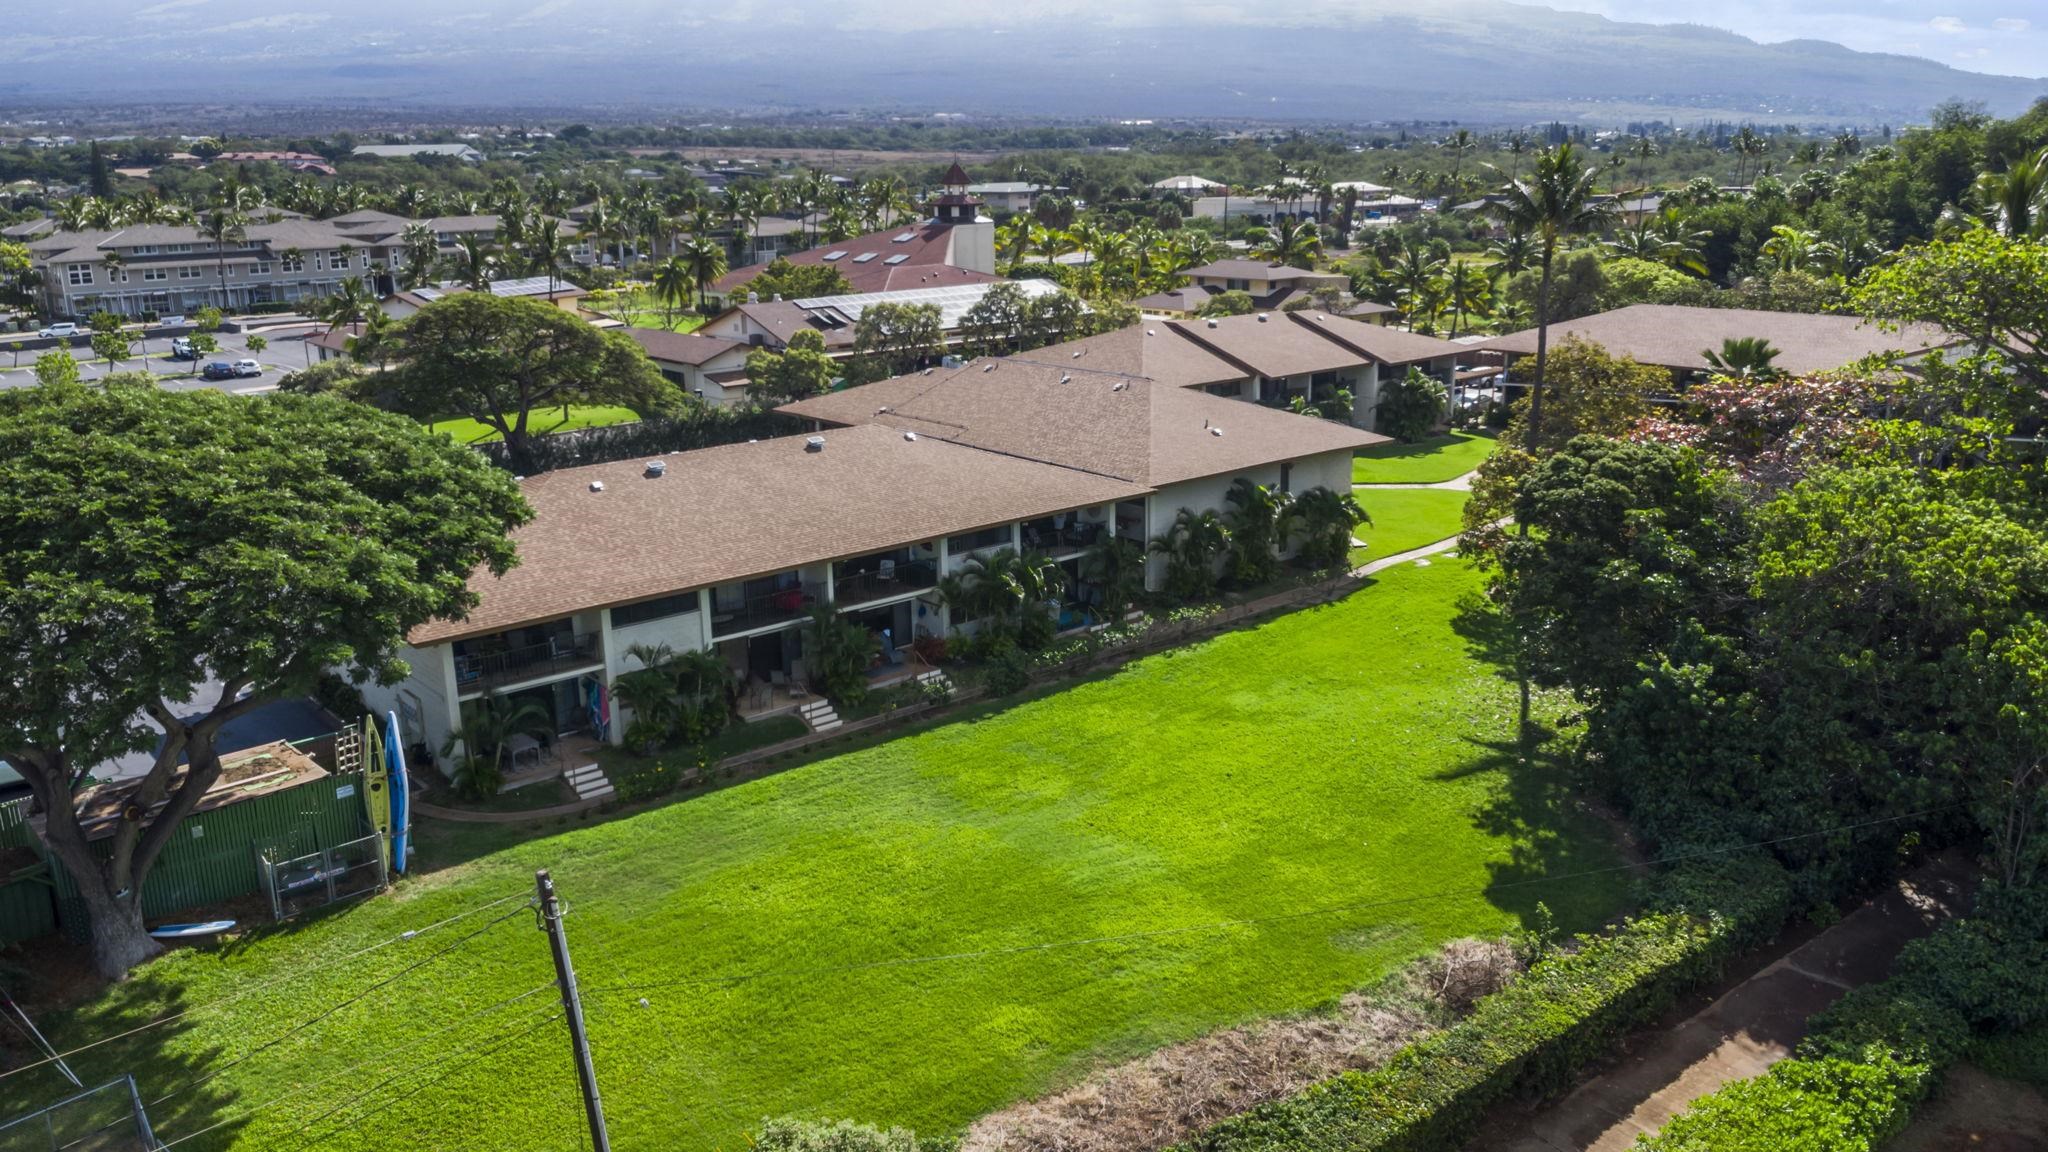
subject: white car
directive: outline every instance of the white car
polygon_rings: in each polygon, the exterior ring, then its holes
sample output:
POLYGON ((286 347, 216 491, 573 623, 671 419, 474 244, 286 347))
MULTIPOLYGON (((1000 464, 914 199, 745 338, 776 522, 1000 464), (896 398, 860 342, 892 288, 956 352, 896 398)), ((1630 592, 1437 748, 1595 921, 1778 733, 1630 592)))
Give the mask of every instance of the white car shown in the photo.
POLYGON ((42 338, 63 338, 67 339, 78 335, 79 329, 77 323, 58 323, 39 329, 38 336, 42 338))
POLYGON ((253 377, 260 376, 264 371, 263 367, 258 361, 251 359, 243 359, 233 362, 233 369, 237 377, 253 377))

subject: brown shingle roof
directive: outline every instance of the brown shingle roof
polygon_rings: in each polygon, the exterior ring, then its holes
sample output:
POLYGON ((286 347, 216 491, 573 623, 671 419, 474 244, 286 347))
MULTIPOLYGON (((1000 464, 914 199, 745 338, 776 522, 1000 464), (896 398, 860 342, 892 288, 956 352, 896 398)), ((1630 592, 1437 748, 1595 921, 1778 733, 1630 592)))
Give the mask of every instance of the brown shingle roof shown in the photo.
POLYGON ((1274 378, 1345 369, 1359 365, 1365 359, 1360 352, 1292 322, 1287 313, 1259 313, 1205 320, 1161 321, 1162 326, 1215 355, 1243 366, 1260 375, 1274 378))
MULTIPOLYGON (((1725 340, 1760 336, 1781 351, 1775 367, 1795 374, 1839 369, 1875 353, 1911 353, 1957 344, 1961 338, 1929 325, 1908 325, 1898 332, 1888 332, 1858 317, 1664 305, 1641 304, 1549 326, 1553 348, 1570 335, 1601 346, 1611 354, 1630 356, 1639 362, 1679 370, 1703 370, 1708 367, 1704 352, 1720 350, 1725 340)), ((1481 343, 1477 346, 1524 356, 1536 352, 1537 332, 1531 329, 1481 343)))
MULTIPOLYGON (((901 272, 933 266, 946 266, 950 255, 952 225, 927 220, 906 222, 895 227, 785 255, 790 263, 802 265, 828 264, 838 269, 853 285, 854 292, 870 292, 920 286, 915 277, 903 278, 901 272), (857 264, 856 257, 873 252, 875 258, 857 264), (906 257, 893 266, 884 262, 898 255, 906 257), (836 251, 845 255, 829 261, 824 257, 836 251)), ((713 290, 722 294, 732 293, 763 273, 769 265, 764 263, 733 270, 714 283, 713 290)), ((988 278, 978 273, 966 273, 978 279, 949 280, 945 283, 979 282, 988 278)))
POLYGON ((692 333, 680 333, 659 329, 627 327, 618 330, 641 345, 651 359, 697 366, 704 364, 724 353, 736 350, 744 350, 747 346, 744 342, 692 333))
POLYGON ((1347 279, 1340 273, 1321 272, 1253 259, 1225 259, 1187 270, 1183 274, 1191 277, 1234 278, 1277 282, 1307 279, 1335 281, 1347 279))
POLYGON ((1281 313, 1291 322, 1331 339, 1341 346, 1382 364, 1397 366, 1456 356, 1464 350, 1464 346, 1428 336, 1367 323, 1313 310, 1281 313))
MULTIPOLYGON (((1346 451, 1386 442, 1386 438, 1339 422, 1315 420, 1146 378, 1086 368, 1058 354, 1064 345, 1002 360, 977 360, 957 369, 906 376, 784 405, 779 411, 832 424, 882 423, 1015 457, 1040 461, 1154 487, 1332 451, 1346 451)), ((1146 339, 1170 340, 1164 332, 1146 339)))
POLYGON ((1165 323, 1153 319, 1134 326, 1024 353, 1019 359, 1055 364, 1068 362, 1094 370, 1146 377, 1172 387, 1195 387, 1241 381, 1251 374, 1188 340, 1172 338, 1165 323))
POLYGON ((483 602, 465 621, 434 621, 412 632, 415 646, 477 635, 583 611, 754 577, 998 524, 1143 495, 1143 488, 1106 477, 983 452, 931 438, 908 439, 896 429, 867 425, 823 432, 824 450, 808 452, 802 435, 665 455, 666 475, 649 479, 640 460, 562 470, 522 480, 521 489, 536 518, 513 533, 521 562, 502 578, 480 573, 471 579, 483 602))

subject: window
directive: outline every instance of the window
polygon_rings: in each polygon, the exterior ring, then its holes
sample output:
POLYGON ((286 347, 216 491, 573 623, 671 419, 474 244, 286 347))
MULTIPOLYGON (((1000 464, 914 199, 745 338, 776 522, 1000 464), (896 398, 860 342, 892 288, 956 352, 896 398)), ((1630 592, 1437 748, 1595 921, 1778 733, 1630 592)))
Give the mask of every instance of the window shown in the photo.
POLYGON ((155 255, 158 250, 156 245, 143 245, 135 247, 132 251, 130 255, 140 256, 155 255))
POLYGON ((1249 280, 1242 278, 1228 278, 1226 281, 1226 290, 1249 290, 1249 280))
POLYGON ((302 273, 304 269, 304 255, 286 255, 281 258, 281 270, 286 273, 302 273))
POLYGON ((202 275, 204 270, 200 267, 196 266, 182 266, 178 268, 179 279, 198 279, 202 275))
POLYGON ((188 243, 181 244, 173 244, 166 246, 165 251, 172 254, 187 253, 193 251, 193 245, 188 243))
POLYGON ((92 266, 88 264, 72 264, 67 267, 67 277, 69 285, 90 285, 94 283, 94 278, 92 266))
POLYGON ((271 267, 268 262, 259 261, 254 263, 250 267, 250 275, 254 276, 270 274, 271 267))
POLYGON ((698 592, 692 591, 611 609, 611 624, 615 628, 672 617, 697 611, 699 607, 698 592))
POLYGON ((1293 467, 1292 462, 1283 462, 1280 467, 1279 491, 1284 494, 1291 492, 1291 479, 1293 467))
POLYGON ((372 256, 368 253, 364 253, 359 256, 359 267, 366 270, 370 268, 372 263, 372 256))
POLYGON ((143 281, 162 281, 167 279, 167 269, 161 267, 145 268, 143 272, 143 281))

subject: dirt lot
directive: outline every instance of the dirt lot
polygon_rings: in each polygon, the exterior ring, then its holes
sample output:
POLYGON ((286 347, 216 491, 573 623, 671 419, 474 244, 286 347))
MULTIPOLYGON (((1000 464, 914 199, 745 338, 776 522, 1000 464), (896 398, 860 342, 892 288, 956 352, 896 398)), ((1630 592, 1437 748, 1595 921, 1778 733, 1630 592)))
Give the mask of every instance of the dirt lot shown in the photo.
POLYGON ((1887 1152, 2037 1152, 2048 1147, 2048 1100, 2029 1086, 1991 1076, 1966 1063, 1949 1072, 1937 1097, 1922 1107, 1913 1124, 1899 1138, 1885 1147, 1887 1152))
POLYGON ((905 151, 802 148, 737 148, 721 149, 690 147, 682 149, 630 148, 628 154, 638 157, 660 157, 677 151, 689 161, 712 164, 749 160, 776 162, 786 161, 801 166, 818 166, 836 169, 857 169, 902 164, 943 164, 956 160, 969 165, 986 163, 1003 154, 996 152, 905 151))

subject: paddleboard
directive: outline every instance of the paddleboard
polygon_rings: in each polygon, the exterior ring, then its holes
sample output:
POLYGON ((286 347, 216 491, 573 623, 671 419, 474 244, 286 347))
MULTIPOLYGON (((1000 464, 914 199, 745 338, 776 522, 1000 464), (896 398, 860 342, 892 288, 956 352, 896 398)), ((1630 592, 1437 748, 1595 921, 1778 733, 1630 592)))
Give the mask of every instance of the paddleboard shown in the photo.
POLYGON ((218 920, 216 921, 172 924, 163 925, 148 931, 151 937, 162 939, 187 938, 214 935, 231 929, 238 923, 233 920, 218 920))
POLYGON ((406 871, 410 810, 407 775, 395 712, 387 712, 384 750, 388 773, 388 794, 390 806, 392 870, 400 874, 406 871))
MULTIPOLYGON (((392 832, 391 815, 391 795, 388 785, 389 775, 387 762, 380 748, 364 758, 365 783, 365 802, 368 816, 374 831, 382 836, 388 864, 389 838, 392 832)), ((370 745, 377 725, 366 717, 364 725, 366 746, 370 745)))

